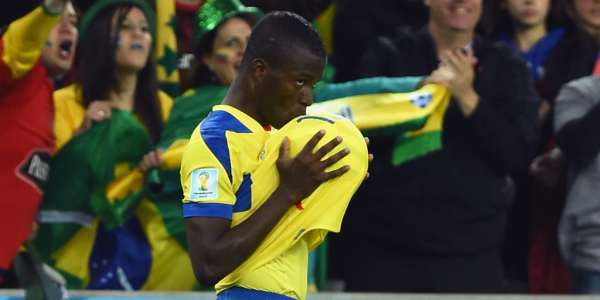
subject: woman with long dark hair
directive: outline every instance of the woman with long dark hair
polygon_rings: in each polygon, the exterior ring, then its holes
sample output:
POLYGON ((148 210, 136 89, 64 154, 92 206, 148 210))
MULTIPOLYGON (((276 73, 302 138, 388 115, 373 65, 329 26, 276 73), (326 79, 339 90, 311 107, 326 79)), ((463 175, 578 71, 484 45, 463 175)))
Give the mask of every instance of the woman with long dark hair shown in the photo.
POLYGON ((68 288, 109 289, 177 289, 173 281, 180 279, 161 280, 153 269, 165 256, 159 258, 149 229, 159 214, 155 206, 146 198, 143 186, 147 171, 160 166, 162 162, 161 151, 156 146, 172 106, 172 100, 158 88, 153 43, 156 26, 153 9, 145 0, 102 0, 94 3, 83 16, 80 27, 78 77, 75 84, 54 92, 55 112, 56 158, 49 180, 52 187, 44 199, 39 217, 41 225, 39 238, 36 242, 42 258, 66 276, 68 288))

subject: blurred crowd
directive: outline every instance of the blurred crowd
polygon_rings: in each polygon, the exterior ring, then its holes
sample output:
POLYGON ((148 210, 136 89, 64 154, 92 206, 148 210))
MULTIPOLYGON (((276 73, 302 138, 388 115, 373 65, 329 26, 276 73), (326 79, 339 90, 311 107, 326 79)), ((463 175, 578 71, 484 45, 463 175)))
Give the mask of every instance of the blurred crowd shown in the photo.
MULTIPOLYGON (((600 293, 600 77, 593 75, 600 72, 600 0, 146 0, 20 0, 0 10, 0 157, 0 202, 0 288, 23 287, 18 279, 25 254, 52 268, 68 289, 167 290, 207 290, 194 279, 182 217, 179 171, 182 148, 196 126, 224 97, 237 74, 254 25, 267 12, 279 10, 293 11, 312 23, 325 43, 329 57, 323 78, 313 89, 315 101, 335 88, 349 89, 369 78, 399 78, 391 92, 417 92, 442 72, 453 72, 453 80, 446 85, 453 96, 442 117, 442 130, 429 133, 441 139, 441 148, 398 163, 399 135, 370 135, 369 150, 375 157, 369 168, 370 178, 363 183, 348 206, 340 233, 330 234, 325 243, 311 252, 307 280, 312 291, 329 289, 326 283, 340 282, 344 291, 391 292, 581 294, 600 293)), ((415 147, 428 147, 425 134, 415 147)))

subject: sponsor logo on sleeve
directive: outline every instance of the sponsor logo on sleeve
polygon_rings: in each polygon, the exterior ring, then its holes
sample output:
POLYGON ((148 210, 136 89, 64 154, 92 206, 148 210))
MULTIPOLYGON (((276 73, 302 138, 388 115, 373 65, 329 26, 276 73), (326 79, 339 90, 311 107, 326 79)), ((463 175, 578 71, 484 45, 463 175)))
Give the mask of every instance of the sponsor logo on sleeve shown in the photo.
POLYGON ((219 170, 216 168, 205 168, 203 169, 198 169, 193 171, 190 178, 190 183, 189 200, 213 200, 218 198, 218 174, 219 170))

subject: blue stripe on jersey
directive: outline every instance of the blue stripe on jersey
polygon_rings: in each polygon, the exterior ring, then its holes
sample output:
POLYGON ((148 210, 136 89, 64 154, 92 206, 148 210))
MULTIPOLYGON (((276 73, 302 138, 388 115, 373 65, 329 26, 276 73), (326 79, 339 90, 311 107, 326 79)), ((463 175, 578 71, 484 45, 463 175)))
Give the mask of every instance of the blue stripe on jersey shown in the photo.
POLYGON ((249 174, 245 174, 242 182, 236 194, 236 202, 233 208, 233 212, 241 212, 249 210, 251 207, 251 189, 252 181, 249 174))
POLYGON ((227 139, 226 134, 227 131, 231 131, 237 133, 249 133, 253 132, 232 115, 225 111, 218 110, 213 112, 200 124, 200 133, 205 143, 222 165, 227 173, 230 182, 232 182, 231 164, 227 139))
POLYGON ((297 121, 298 123, 305 119, 316 119, 328 122, 329 123, 333 124, 336 123, 332 120, 328 119, 324 117, 316 116, 307 115, 307 116, 300 117, 297 121))
POLYGON ((232 220, 233 210, 233 206, 228 204, 218 203, 183 203, 183 218, 194 217, 212 217, 221 218, 225 219, 232 220))

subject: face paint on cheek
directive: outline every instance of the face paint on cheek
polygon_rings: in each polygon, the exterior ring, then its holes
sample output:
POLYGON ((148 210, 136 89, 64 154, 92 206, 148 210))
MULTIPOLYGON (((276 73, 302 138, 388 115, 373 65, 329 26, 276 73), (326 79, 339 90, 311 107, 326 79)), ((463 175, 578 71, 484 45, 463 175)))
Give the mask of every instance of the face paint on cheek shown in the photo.
POLYGON ((110 40, 111 44, 112 45, 116 48, 120 48, 121 44, 121 40, 120 35, 116 35, 118 36, 112 36, 110 40))
POLYGON ((220 63, 218 64, 223 64, 227 63, 229 57, 231 52, 232 51, 226 48, 220 48, 222 49, 217 50, 215 54, 215 62, 220 63))
POLYGON ((52 46, 52 43, 50 41, 46 41, 45 44, 45 46, 52 46))

